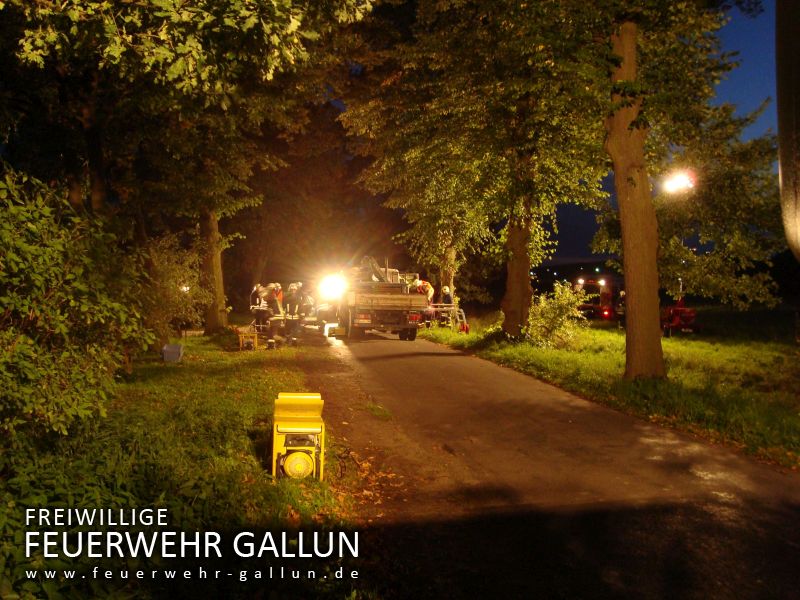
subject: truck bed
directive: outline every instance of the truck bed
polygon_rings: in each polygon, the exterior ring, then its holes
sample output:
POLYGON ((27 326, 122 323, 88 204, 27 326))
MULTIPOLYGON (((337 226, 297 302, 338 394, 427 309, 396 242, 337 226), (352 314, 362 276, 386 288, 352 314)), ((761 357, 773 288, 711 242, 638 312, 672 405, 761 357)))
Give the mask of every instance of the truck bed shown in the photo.
POLYGON ((381 294, 354 292, 349 292, 347 299, 348 306, 373 310, 408 310, 423 311, 428 307, 427 298, 423 295, 414 293, 408 294, 381 294))

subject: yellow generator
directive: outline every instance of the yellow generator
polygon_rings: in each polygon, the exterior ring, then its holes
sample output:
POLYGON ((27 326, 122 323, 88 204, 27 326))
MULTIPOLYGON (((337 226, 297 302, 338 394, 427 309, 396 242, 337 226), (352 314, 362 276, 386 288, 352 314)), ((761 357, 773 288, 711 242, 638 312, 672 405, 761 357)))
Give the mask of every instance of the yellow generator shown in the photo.
POLYGON ((277 478, 283 477, 302 478, 310 476, 323 480, 324 467, 325 426, 321 416, 324 403, 319 393, 290 393, 280 392, 275 402, 273 433, 272 473, 277 478))

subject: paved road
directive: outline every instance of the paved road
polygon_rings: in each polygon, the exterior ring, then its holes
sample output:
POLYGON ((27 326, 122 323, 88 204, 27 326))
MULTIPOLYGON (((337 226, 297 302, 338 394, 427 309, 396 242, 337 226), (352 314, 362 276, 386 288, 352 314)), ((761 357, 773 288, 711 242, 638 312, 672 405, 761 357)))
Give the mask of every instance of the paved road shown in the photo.
POLYGON ((349 366, 363 392, 392 415, 388 422, 376 428, 373 443, 384 452, 388 465, 410 475, 405 497, 389 503, 389 524, 379 530, 383 559, 396 561, 398 578, 386 584, 385 593, 399 597, 595 597, 800 598, 800 475, 757 462, 736 452, 667 430, 582 399, 524 375, 423 340, 408 342, 373 334, 362 341, 332 342, 333 351, 349 366))

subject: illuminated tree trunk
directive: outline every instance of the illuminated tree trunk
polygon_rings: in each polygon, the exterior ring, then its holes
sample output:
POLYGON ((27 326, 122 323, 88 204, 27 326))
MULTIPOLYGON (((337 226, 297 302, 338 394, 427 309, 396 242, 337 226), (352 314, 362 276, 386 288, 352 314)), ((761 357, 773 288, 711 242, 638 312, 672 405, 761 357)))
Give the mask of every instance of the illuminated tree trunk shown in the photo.
MULTIPOLYGON (((655 210, 652 202, 645 157, 645 141, 648 129, 636 124, 642 100, 615 92, 612 98, 616 109, 606 122, 606 150, 613 162, 615 188, 619 208, 622 233, 623 260, 626 294, 626 364, 625 375, 627 379, 665 377, 666 373, 661 344, 658 289, 659 283, 657 266, 658 232, 655 210)), ((637 75, 637 25, 626 21, 611 38, 614 53, 622 60, 612 71, 612 83, 635 83, 637 75)))
POLYGON ((449 287, 451 294, 454 293, 454 280, 456 268, 456 250, 451 246, 445 249, 439 273, 439 281, 440 285, 439 294, 441 299, 441 291, 444 286, 449 287))
POLYGON ((776 7, 776 53, 777 95, 781 196, 781 201, 784 227, 788 244, 797 259, 800 260, 800 35, 800 3, 796 0, 778 0, 776 7))
POLYGON ((505 293, 501 306, 504 316, 502 327, 504 332, 511 336, 516 337, 520 336, 528 321, 532 295, 532 289, 530 283, 530 273, 531 263, 529 250, 530 232, 529 219, 525 217, 512 217, 507 226, 506 249, 508 253, 507 266, 507 275, 505 293))
POLYGON ((202 212, 200 219, 200 234, 204 244, 202 266, 202 281, 212 294, 212 300, 205 312, 205 327, 204 334, 208 335, 224 329, 227 325, 227 313, 223 283, 222 260, 222 237, 219 231, 217 215, 212 211, 202 212))

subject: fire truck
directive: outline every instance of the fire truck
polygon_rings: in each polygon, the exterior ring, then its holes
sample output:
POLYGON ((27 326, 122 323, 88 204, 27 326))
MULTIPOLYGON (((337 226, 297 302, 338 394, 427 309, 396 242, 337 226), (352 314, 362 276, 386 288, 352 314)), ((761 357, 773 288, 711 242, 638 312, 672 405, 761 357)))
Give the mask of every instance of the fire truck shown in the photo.
POLYGON ((615 318, 614 297, 613 280, 609 277, 598 276, 598 278, 578 277, 574 283, 574 289, 577 291, 583 290, 588 296, 587 301, 579 306, 579 310, 587 319, 597 319, 610 320, 615 318))
POLYGON ((415 274, 402 274, 396 269, 380 268, 372 257, 365 257, 359 266, 345 272, 323 278, 319 286, 319 295, 323 301, 329 302, 327 313, 319 312, 318 319, 323 322, 332 320, 334 309, 337 327, 330 329, 329 335, 343 336, 349 339, 361 338, 369 329, 397 334, 401 340, 413 341, 416 337, 418 329, 424 325, 426 312, 429 308, 426 296, 416 292, 410 279, 415 274))

